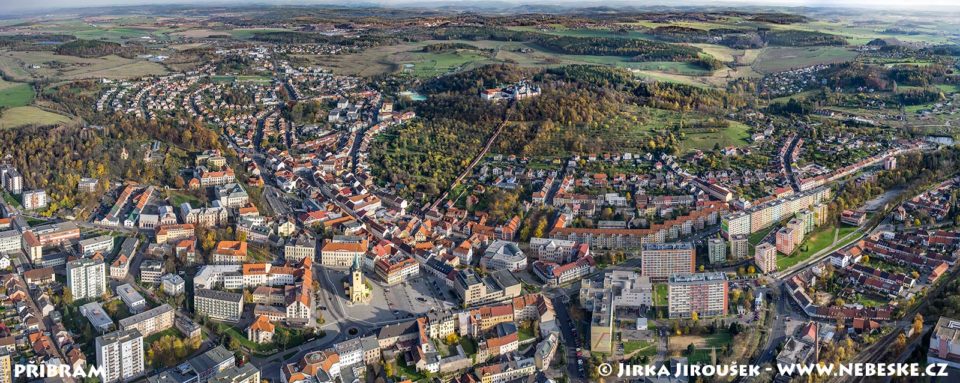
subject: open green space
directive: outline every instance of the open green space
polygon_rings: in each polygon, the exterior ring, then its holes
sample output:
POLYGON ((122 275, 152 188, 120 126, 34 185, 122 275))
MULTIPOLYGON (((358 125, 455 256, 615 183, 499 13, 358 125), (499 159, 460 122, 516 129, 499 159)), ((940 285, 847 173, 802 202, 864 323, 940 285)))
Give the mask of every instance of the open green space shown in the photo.
POLYGON ((70 122, 71 118, 59 114, 50 112, 34 106, 21 106, 14 107, 4 110, 0 114, 0 129, 12 128, 30 125, 53 125, 70 122))
POLYGON ((461 337, 459 341, 460 345, 463 347, 464 351, 467 355, 473 355, 477 353, 477 342, 469 337, 461 337))
POLYGON ((706 151, 711 150, 718 145, 722 148, 730 146, 742 147, 748 144, 747 139, 750 137, 748 133, 749 128, 747 125, 734 121, 730 121, 729 127, 718 131, 711 129, 701 131, 693 130, 684 130, 685 137, 681 142, 681 151, 687 151, 697 149, 706 151))
POLYGON ((750 234, 748 238, 749 243, 754 246, 758 245, 771 231, 778 227, 778 225, 772 225, 769 227, 750 234))
POLYGON ((668 292, 668 288, 667 284, 660 283, 655 285, 654 294, 654 306, 667 306, 668 292))
POLYGON ((623 351, 624 355, 629 355, 635 352, 639 352, 638 356, 649 356, 656 355, 657 351, 656 345, 646 341, 642 340, 631 340, 623 343, 623 351))
POLYGON ((801 262, 833 244, 835 237, 835 228, 832 226, 819 229, 804 240, 794 253, 788 256, 779 255, 777 259, 777 264, 778 270, 784 270, 801 262))
POLYGON ((757 59, 753 66, 756 71, 762 73, 771 73, 806 67, 819 64, 839 63, 849 61, 855 58, 857 53, 850 49, 843 47, 827 46, 829 47, 769 47, 764 49, 757 59))
POLYGON ((404 379, 408 379, 415 382, 427 379, 425 378, 427 377, 416 369, 415 363, 412 363, 408 366, 404 357, 400 357, 396 362, 398 369, 398 373, 403 379, 397 381, 401 381, 404 379))
POLYGON ((486 63, 493 63, 487 56, 472 50, 466 50, 462 49, 453 51, 412 53, 409 61, 400 61, 399 63, 404 73, 410 73, 418 77, 432 77, 462 70, 468 65, 486 63))
POLYGON ((25 83, 10 82, 0 79, 0 107, 19 107, 29 105, 34 96, 34 91, 32 85, 25 83))
POLYGON ((535 339, 536 335, 532 326, 522 326, 518 328, 518 336, 520 341, 531 339, 535 339))
POLYGON ((857 298, 854 302, 869 308, 883 306, 887 304, 887 302, 862 294, 858 294, 857 298))
POLYGON ((168 190, 167 195, 170 202, 173 206, 180 206, 182 203, 187 202, 196 207, 199 205, 202 205, 202 201, 197 197, 185 191, 172 190, 168 190))

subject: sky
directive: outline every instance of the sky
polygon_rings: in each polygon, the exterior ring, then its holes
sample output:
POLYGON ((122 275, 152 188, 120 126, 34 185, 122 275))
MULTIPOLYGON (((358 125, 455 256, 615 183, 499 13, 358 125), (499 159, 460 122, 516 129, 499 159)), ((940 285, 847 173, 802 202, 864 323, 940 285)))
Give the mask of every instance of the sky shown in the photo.
MULTIPOLYGON (((495 0, 500 3, 531 4, 548 4, 578 6, 621 5, 634 5, 638 6, 659 5, 677 6, 690 5, 736 6, 755 5, 830 7, 841 7, 907 9, 917 10, 946 7, 955 8, 960 7, 960 0, 615 0, 611 1, 591 0, 495 0)), ((178 4, 228 5, 249 4, 294 4, 298 5, 319 4, 357 4, 359 1, 337 0, 187 0, 39 0, 35 1, 15 0, 0 0, 0 13, 49 9, 121 5, 178 4)), ((364 0, 360 3, 377 4, 385 6, 398 5, 407 6, 416 5, 419 0, 364 0)), ((426 0, 433 4, 444 2, 454 5, 462 1, 454 0, 426 0)), ((475 3, 480 1, 470 0, 475 3)))

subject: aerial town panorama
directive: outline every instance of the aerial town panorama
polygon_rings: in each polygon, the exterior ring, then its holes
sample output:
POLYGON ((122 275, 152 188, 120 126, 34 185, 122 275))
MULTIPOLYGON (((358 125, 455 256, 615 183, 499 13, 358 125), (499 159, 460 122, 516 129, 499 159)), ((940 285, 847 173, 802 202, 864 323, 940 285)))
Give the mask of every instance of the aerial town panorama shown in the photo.
POLYGON ((814 4, 736 2, 416 2, 354 3, 126 1, 53 1, 0 5, 0 382, 141 383, 545 383, 960 382, 960 14, 960 7, 934 1, 814 4))

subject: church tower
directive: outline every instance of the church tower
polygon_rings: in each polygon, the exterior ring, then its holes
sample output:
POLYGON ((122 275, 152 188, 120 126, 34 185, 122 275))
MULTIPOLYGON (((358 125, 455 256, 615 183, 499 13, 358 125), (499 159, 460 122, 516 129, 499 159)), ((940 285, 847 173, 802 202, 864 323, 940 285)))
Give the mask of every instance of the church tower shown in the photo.
POLYGON ((361 263, 359 256, 355 256, 351 269, 351 275, 347 291, 351 303, 359 303, 366 302, 370 297, 369 292, 364 282, 363 277, 361 263))

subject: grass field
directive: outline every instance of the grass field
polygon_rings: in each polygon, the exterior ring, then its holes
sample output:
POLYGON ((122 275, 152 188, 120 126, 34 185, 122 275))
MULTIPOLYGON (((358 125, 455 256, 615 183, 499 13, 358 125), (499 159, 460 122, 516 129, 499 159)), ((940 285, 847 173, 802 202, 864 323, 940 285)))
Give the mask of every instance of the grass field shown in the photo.
POLYGON ((635 352, 639 352, 638 356, 651 356, 656 355, 657 351, 657 347, 649 342, 641 340, 631 340, 623 343, 624 348, 623 351, 624 355, 629 355, 635 352))
POLYGON ((402 67, 403 72, 412 74, 418 77, 432 77, 462 70, 469 66, 482 65, 482 64, 496 62, 484 55, 475 51, 469 50, 455 50, 457 51, 439 52, 420 52, 403 55, 406 60, 402 59, 398 62, 402 67))
MULTIPOLYGON (((477 41, 456 40, 442 41, 430 40, 399 45, 374 47, 355 54, 324 56, 296 56, 330 67, 339 74, 368 76, 405 71, 419 77, 428 77, 458 70, 463 70, 490 63, 507 62, 529 67, 550 67, 575 64, 588 64, 614 66, 629 69, 639 76, 662 81, 675 82, 701 86, 714 86, 725 81, 708 81, 712 73, 685 62, 631 62, 628 57, 556 54, 526 43, 481 40, 477 41), (464 50, 452 52, 420 52, 423 46, 436 43, 465 43, 493 53, 488 54, 480 51, 464 50)), ((727 52, 717 48, 713 48, 714 52, 727 52)), ((605 33, 613 33, 608 31, 599 31, 605 33)))
POLYGON ((798 248, 792 256, 778 256, 777 261, 778 270, 784 270, 811 257, 811 256, 833 244, 835 239, 835 228, 831 226, 816 232, 809 236, 798 248))
POLYGON ((668 286, 662 283, 655 285, 654 297, 654 306, 667 306, 668 286))
POLYGON ((710 363, 711 357, 712 349, 716 348, 718 351, 726 345, 730 345, 733 340, 733 336, 726 330, 721 330, 716 333, 703 336, 692 336, 688 335, 672 337, 670 339, 670 348, 673 350, 686 350, 689 344, 693 344, 695 348, 694 353, 687 355, 689 363, 693 364, 699 362, 710 363))
POLYGON ((806 47, 802 48, 784 47, 769 47, 764 49, 756 59, 753 65, 753 69, 760 73, 771 73, 778 72, 820 64, 836 63, 849 61, 856 57, 857 53, 849 49, 841 47, 806 47))
POLYGON ((31 85, 24 83, 8 82, 0 79, 0 107, 17 107, 29 105, 34 96, 34 91, 31 85))
POLYGON ((231 35, 235 38, 240 39, 247 39, 252 38, 255 34, 259 33, 268 32, 272 32, 289 31, 288 29, 276 28, 241 28, 239 29, 233 29, 226 32, 231 35))
POLYGON ((160 75, 169 72, 160 64, 140 59, 129 59, 113 55, 96 58, 84 58, 57 54, 46 51, 10 51, 0 53, 0 69, 5 73, 12 73, 12 77, 26 81, 30 79, 43 77, 54 80, 99 79, 99 78, 122 79, 135 78, 150 75, 160 75))
POLYGON ((684 130, 685 137, 681 142, 681 151, 685 152, 693 149, 708 150, 712 150, 717 143, 721 148, 729 146, 735 146, 739 147, 747 145, 748 133, 749 127, 739 122, 730 121, 729 127, 719 132, 684 130))
POLYGON ((194 206, 202 205, 202 201, 198 198, 188 193, 171 189, 167 191, 167 196, 172 205, 179 207, 182 203, 187 202, 194 206))
POLYGON ((17 127, 34 124, 41 125, 50 125, 69 122, 70 118, 59 114, 48 112, 42 109, 32 106, 21 106, 11 108, 4 111, 0 117, 0 129, 12 128, 17 127))

